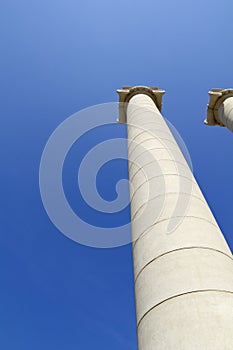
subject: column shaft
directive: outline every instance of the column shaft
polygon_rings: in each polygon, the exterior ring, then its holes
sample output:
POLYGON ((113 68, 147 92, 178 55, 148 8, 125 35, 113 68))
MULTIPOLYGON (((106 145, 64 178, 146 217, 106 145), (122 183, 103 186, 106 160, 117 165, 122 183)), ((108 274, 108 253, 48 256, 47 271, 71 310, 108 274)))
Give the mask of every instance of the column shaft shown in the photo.
MULTIPOLYGON (((224 350, 233 348, 233 262, 231 253, 218 226, 192 173, 170 130, 152 99, 144 94, 136 94, 129 101, 127 110, 129 169, 133 246, 135 289, 139 350, 195 350, 199 349, 224 350)), ((226 105, 224 112, 229 109, 226 105)))

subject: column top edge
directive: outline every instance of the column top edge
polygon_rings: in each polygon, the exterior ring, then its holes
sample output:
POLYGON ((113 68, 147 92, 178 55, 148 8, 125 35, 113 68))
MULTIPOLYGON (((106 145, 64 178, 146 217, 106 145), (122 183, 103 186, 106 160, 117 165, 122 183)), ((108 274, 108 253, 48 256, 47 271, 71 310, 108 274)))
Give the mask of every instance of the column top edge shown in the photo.
POLYGON ((136 95, 139 94, 144 94, 150 97, 161 112, 162 108, 162 96, 164 95, 165 91, 166 90, 162 90, 155 86, 151 87, 143 86, 125 86, 121 89, 118 89, 117 92, 119 96, 119 115, 118 122, 121 123, 126 123, 126 113, 127 105, 131 98, 136 95))

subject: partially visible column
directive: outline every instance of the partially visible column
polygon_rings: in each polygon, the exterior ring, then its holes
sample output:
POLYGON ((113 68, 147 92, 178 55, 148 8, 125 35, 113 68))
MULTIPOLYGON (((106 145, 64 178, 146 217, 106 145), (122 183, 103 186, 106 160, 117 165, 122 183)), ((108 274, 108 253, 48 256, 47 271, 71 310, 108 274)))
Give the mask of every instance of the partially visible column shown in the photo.
POLYGON ((202 193, 199 188, 170 130, 161 114, 161 99, 164 92, 155 88, 137 87, 127 87, 118 91, 120 98, 120 122, 127 122, 128 136, 129 170, 133 251, 138 343, 138 350, 233 350, 233 264, 232 255, 202 193), (178 209, 174 210, 178 202, 178 209))
POLYGON ((205 121, 205 124, 210 125, 215 125, 224 126, 228 128, 229 130, 233 132, 233 89, 212 89, 209 93, 210 98, 209 103, 207 109, 207 117, 205 121))

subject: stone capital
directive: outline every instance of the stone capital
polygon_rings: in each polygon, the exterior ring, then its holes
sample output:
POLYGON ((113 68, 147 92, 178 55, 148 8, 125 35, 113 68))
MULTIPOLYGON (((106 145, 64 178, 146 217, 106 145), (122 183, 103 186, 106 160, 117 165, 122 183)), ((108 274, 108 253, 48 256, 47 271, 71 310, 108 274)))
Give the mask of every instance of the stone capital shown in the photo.
POLYGON ((224 89, 216 88, 209 91, 209 98, 210 96, 209 102, 207 106, 207 117, 205 121, 203 122, 207 125, 215 125, 224 126, 219 117, 218 112, 220 106, 227 98, 232 97, 233 97, 233 89, 224 89))
POLYGON ((162 107, 162 97, 165 92, 164 90, 161 90, 157 87, 136 86, 130 87, 132 86, 125 86, 121 89, 118 89, 117 92, 119 95, 119 115, 118 122, 121 123, 125 123, 127 122, 126 117, 127 109, 127 105, 131 98, 136 95, 139 94, 144 94, 148 95, 152 99, 159 110, 161 111, 162 107))

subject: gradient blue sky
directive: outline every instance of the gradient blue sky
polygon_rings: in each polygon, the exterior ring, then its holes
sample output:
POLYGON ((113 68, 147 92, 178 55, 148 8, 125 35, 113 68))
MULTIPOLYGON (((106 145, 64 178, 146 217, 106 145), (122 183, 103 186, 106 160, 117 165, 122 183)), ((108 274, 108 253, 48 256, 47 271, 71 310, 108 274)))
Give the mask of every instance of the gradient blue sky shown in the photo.
MULTIPOLYGON (((38 172, 41 154, 49 136, 60 123, 72 114, 86 107, 105 102, 117 101, 116 89, 124 85, 156 85, 166 90, 163 113, 176 127, 182 136, 190 152, 196 177, 224 233, 229 245, 233 247, 232 229, 233 225, 232 205, 233 199, 232 179, 233 175, 232 157, 233 135, 224 128, 203 126, 208 95, 208 90, 214 87, 233 88, 233 50, 232 43, 233 23, 232 19, 233 5, 232 0, 158 1, 154 0, 134 1, 34 0, 2 0, 0 5, 1 69, 1 197, 2 201, 0 247, 0 347, 6 350, 52 350, 94 349, 129 350, 137 349, 136 338, 131 249, 130 245, 112 249, 96 249, 82 246, 68 239, 57 230, 49 220, 41 202, 38 183, 38 172)), ((113 167, 112 174, 117 171, 119 177, 124 176, 127 172, 125 164, 113 167)), ((112 127, 111 132, 125 134, 124 128, 112 127)), ((107 196, 109 192, 100 181, 102 194, 107 196)), ((97 143, 99 136, 93 136, 97 143)))

